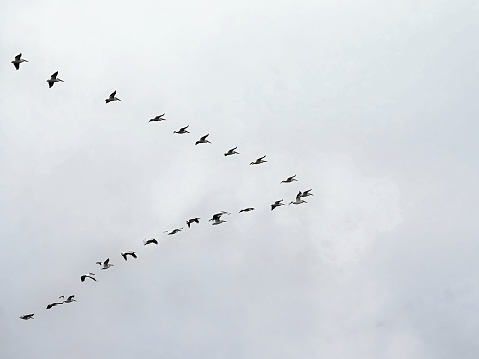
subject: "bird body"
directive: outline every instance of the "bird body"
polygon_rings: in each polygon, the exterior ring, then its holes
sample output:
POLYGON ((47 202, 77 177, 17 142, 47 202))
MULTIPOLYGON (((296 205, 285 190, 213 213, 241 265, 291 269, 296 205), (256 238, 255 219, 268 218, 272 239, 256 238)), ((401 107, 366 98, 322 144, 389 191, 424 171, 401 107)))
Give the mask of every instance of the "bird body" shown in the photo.
POLYGON ((156 116, 148 121, 151 122, 165 121, 166 119, 162 117, 166 114, 164 112, 163 114, 156 116))
POLYGON ((48 304, 46 308, 47 310, 52 308, 53 307, 64 303, 62 302, 53 302, 55 303, 48 304))
POLYGON ((136 252, 132 251, 129 251, 125 252, 121 252, 121 254, 125 261, 127 261, 127 256, 129 255, 134 258, 136 259, 137 257, 136 252))
POLYGON ((224 156, 235 155, 233 154, 238 154, 240 153, 236 152, 237 147, 235 147, 229 150, 225 153, 224 152, 224 156))
POLYGON ((283 199, 279 200, 278 200, 274 202, 271 206, 271 210, 274 210, 276 207, 284 205, 284 203, 282 203, 283 199))
POLYGON ((168 235, 173 235, 183 230, 183 226, 182 228, 177 228, 171 231, 164 231, 164 233, 168 233, 168 235))
POLYGON ((296 175, 293 176, 289 177, 285 180, 281 181, 281 183, 290 183, 294 181, 298 181, 295 179, 296 175))
POLYGON ((104 270, 109 268, 115 265, 109 263, 109 258, 107 258, 103 263, 101 262, 96 262, 96 264, 102 265, 104 266, 100 269, 104 270))
POLYGON ((74 300, 75 295, 72 295, 68 296, 66 300, 62 302, 65 303, 69 303, 76 302, 75 298, 74 300))
POLYGON ((154 244, 158 245, 158 241, 154 238, 150 238, 152 239, 144 239, 143 243, 145 244, 143 245, 154 244))
POLYGON ((217 225, 223 223, 227 222, 226 221, 221 219, 222 218, 218 218, 214 220, 212 224, 213 225, 217 225))
POLYGON ((18 318, 25 320, 26 320, 35 319, 33 318, 34 314, 24 314, 26 315, 22 315, 18 318))
POLYGON ((247 208, 241 209, 239 212, 239 213, 252 211, 255 210, 253 207, 249 207, 247 208))
POLYGON ((189 229, 192 222, 196 223, 200 224, 199 223, 200 218, 195 217, 197 218, 192 218, 186 221, 186 223, 188 226, 189 229))
POLYGON ((85 274, 84 273, 81 277, 81 282, 84 282, 86 278, 89 278, 95 281, 97 281, 95 277, 93 276, 96 274, 89 272, 91 273, 85 274))
POLYGON ((296 204, 308 203, 300 197, 302 197, 302 193, 300 190, 296 197, 295 201, 291 201, 289 204, 289 205, 292 204, 298 205, 296 204))
MULTIPOLYGON (((229 215, 232 214, 225 211, 221 211, 221 212, 214 214, 210 220, 208 221, 212 221, 217 222, 220 220, 221 216, 225 214, 229 215)), ((215 223, 218 224, 220 223, 215 223)), ((213 224, 215 224, 214 222, 213 224)))
POLYGON ((178 131, 174 131, 173 133, 182 134, 189 133, 191 132, 187 131, 187 129, 189 126, 188 124, 188 126, 180 128, 178 131))
POLYGON ((196 141, 195 145, 202 143, 211 143, 211 142, 207 140, 207 137, 210 135, 208 134, 207 134, 203 136, 197 141, 196 141))
POLYGON ((58 71, 56 71, 56 72, 52 74, 50 79, 47 80, 48 84, 49 84, 49 88, 51 88, 53 86, 55 82, 65 82, 57 77, 58 74, 58 71))
POLYGON ((26 60, 21 58, 22 54, 21 53, 17 55, 13 61, 11 61, 16 69, 17 70, 19 70, 21 62, 29 62, 26 60))
POLYGON ((116 97, 116 89, 115 91, 110 94, 110 96, 104 101, 108 104, 110 102, 117 101, 121 101, 120 99, 116 97))
POLYGON ((267 162, 267 161, 263 159, 267 156, 265 155, 257 159, 253 162, 250 163, 250 165, 255 165, 267 162))

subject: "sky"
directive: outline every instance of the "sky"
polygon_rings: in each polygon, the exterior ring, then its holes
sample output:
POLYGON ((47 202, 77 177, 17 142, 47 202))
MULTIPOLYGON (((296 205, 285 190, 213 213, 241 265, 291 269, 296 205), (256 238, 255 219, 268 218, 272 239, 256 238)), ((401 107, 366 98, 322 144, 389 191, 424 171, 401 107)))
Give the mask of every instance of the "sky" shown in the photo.
POLYGON ((410 0, 268 1, 86 1, 77 2, 4 0, 0 14, 0 276, 0 358, 58 358, 272 358, 476 358, 479 351, 478 218, 479 212, 478 107, 479 44, 478 1, 410 0), (305 204, 283 206, 271 211, 270 206, 275 200, 293 201, 297 192, 312 188, 305 204), (47 304, 74 293, 77 302, 45 310, 47 304), (232 212, 219 227, 206 221, 221 210, 232 212), (28 61, 17 72, 10 62, 20 51, 28 61), (55 70, 63 81, 49 89, 46 81, 55 70), (80 282, 80 274, 94 271, 99 282, 80 282), (135 250, 139 259, 124 261, 119 252, 135 250), (104 271, 94 262, 108 259, 116 266, 104 271), (143 238, 158 238, 159 246, 142 246, 143 238), (255 167, 248 164, 264 154, 269 162, 255 167), (148 119, 166 112, 164 123, 148 123, 148 119), (122 102, 104 103, 114 89, 122 102), (162 232, 179 226, 185 229, 172 237, 162 232), (201 216, 201 222, 186 228, 186 219, 201 216), (190 134, 177 135, 172 132, 189 124, 190 134), (224 152, 237 145, 239 155, 224 157, 224 152), (212 144, 193 144, 207 133, 212 144), (280 181, 297 174, 297 182, 280 185, 280 181), (35 320, 23 321, 18 316, 35 312, 35 320), (255 207, 255 212, 237 213, 244 207, 255 207))

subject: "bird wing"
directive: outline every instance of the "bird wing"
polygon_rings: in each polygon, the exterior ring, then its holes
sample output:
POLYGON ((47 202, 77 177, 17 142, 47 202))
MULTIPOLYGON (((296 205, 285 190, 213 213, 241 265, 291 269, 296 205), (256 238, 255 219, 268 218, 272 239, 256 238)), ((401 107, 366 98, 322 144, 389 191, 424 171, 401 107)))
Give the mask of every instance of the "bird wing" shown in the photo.
POLYGON ((18 64, 20 63, 15 62, 14 65, 17 71, 18 70, 19 70, 20 65, 18 64))
POLYGON ((265 158, 267 156, 265 155, 259 158, 259 160, 261 160, 265 158))
POLYGON ((21 57, 22 54, 21 53, 15 56, 15 60, 18 61, 22 58, 21 57))
POLYGON ((70 295, 67 299, 67 301, 72 301, 75 296, 76 295, 70 295))
POLYGON ((134 252, 130 253, 133 258, 137 258, 136 254, 137 253, 134 252))
POLYGON ((296 197, 296 201, 299 201, 301 199, 302 193, 300 190, 296 197))
POLYGON ((107 258, 104 262, 103 264, 104 266, 108 266, 109 260, 109 258, 107 258))
POLYGON ((49 87, 50 89, 54 84, 54 82, 50 81, 48 81, 49 87))
POLYGON ((57 71, 51 75, 51 79, 56 79, 57 75, 58 75, 58 71, 57 71))
POLYGON ((210 135, 208 134, 207 134, 201 137, 202 142, 203 141, 207 139, 206 138, 210 135))
POLYGON ((110 98, 114 98, 116 94, 116 90, 110 94, 110 98))
POLYGON ((82 275, 81 277, 81 281, 84 282, 86 277, 86 275, 82 275))

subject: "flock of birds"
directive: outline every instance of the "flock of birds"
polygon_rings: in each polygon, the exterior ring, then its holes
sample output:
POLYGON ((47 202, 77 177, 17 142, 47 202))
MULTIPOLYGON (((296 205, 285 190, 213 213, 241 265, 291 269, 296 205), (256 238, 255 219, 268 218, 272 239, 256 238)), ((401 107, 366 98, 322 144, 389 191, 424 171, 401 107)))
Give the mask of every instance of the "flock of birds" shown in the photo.
MULTIPOLYGON (((46 309, 48 310, 59 305, 76 302, 75 295, 70 295, 66 297, 63 295, 58 298, 63 300, 57 301, 47 304, 46 309)), ((307 202, 303 199, 309 196, 313 196, 311 188, 307 190, 298 192, 294 201, 288 203, 298 205, 307 202)), ((231 215, 231 213, 224 211, 212 214, 212 218, 208 220, 214 225, 218 225, 227 222, 221 218, 225 215, 231 215)), ((57 82, 65 82, 58 77, 58 71, 55 71, 47 81, 50 89, 57 82)), ((100 266, 102 270, 106 270, 114 266, 110 261, 110 257, 102 261, 97 261, 96 264, 100 266)), ((28 61, 22 58, 22 54, 20 52, 12 62, 17 71, 20 69, 20 64, 28 61)), ((95 273, 89 272, 80 276, 81 282, 85 282, 87 278, 93 281, 97 282, 95 273)), ((133 251, 126 251, 120 253, 124 260, 127 261, 129 257, 137 259, 137 254, 133 251)), ((116 101, 122 101, 116 95, 116 91, 113 91, 105 101, 107 104, 116 101)), ((155 122, 166 121, 165 112, 149 120, 148 122, 155 122)), ((207 143, 211 143, 208 139, 209 133, 196 140, 195 145, 207 143)), ((259 165, 267 162, 265 155, 251 162, 250 165, 259 165)), ((158 240, 154 238, 144 239, 143 243, 145 246, 153 244, 158 246, 158 240)), ((240 155, 237 151, 237 146, 226 151, 223 156, 240 155)), ((172 132, 175 134, 184 134, 191 133, 188 131, 189 125, 172 132)), ((190 218, 186 222, 189 229, 193 223, 200 223, 200 217, 190 218)), ((182 231, 184 227, 171 229, 173 230, 163 231, 169 235, 174 235, 182 231)), ((271 204, 271 210, 284 205, 282 198, 271 204)), ((297 181, 296 175, 292 175, 279 183, 291 183, 297 181)), ((25 320, 34 319, 34 313, 21 315, 19 318, 25 320)), ((254 211, 255 207, 248 207, 240 210, 239 213, 254 211)))

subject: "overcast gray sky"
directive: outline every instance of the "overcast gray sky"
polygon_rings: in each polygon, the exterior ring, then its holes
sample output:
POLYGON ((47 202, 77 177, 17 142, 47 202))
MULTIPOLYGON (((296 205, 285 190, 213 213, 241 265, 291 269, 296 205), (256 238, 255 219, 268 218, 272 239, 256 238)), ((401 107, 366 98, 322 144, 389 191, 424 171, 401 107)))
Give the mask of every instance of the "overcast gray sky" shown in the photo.
POLYGON ((211 1, 3 1, 0 13, 0 272, 0 358, 7 358, 284 358, 477 358, 479 350, 478 222, 479 208, 478 120, 479 8, 478 1, 406 0, 243 1, 239 2, 211 1), (269 205, 278 198, 290 203, 298 191, 313 188, 307 204, 281 207, 271 213, 269 205), (198 215, 202 222, 171 237, 163 233, 198 215), (221 209, 233 212, 221 226, 211 226, 206 220, 221 209), (79 302, 45 310, 46 304, 73 293, 79 302), (20 51, 28 61, 17 72, 10 62, 20 51), (124 262, 119 252, 135 249, 139 259, 124 262), (99 282, 79 282, 80 274, 95 271, 99 282), (110 257, 114 267, 101 272, 95 262, 110 257), (57 69, 62 82, 49 89, 46 81, 57 69), (211 144, 194 146, 194 141, 208 132, 211 144), (144 237, 157 237, 159 246, 142 246, 144 237), (147 123, 148 119, 165 112, 167 122, 147 123), (223 153, 236 145, 241 155, 224 158, 223 153), (248 163, 265 154, 268 162, 258 167, 248 163), (103 102, 114 89, 122 102, 103 102), (191 134, 173 135, 173 131, 188 124, 191 134), (299 181, 288 185, 279 182, 295 173, 299 181), (19 315, 35 312, 35 320, 21 321, 19 315), (257 211, 238 214, 240 208, 254 206, 257 211))

